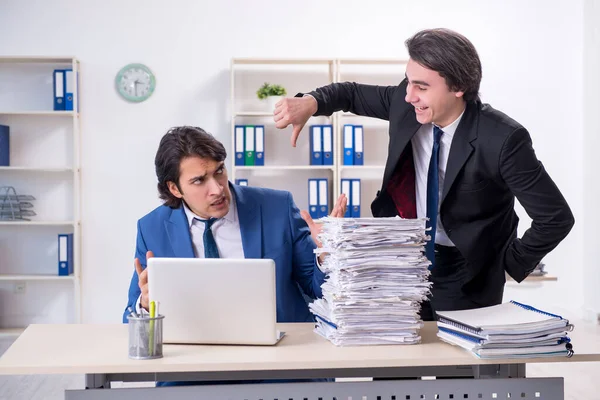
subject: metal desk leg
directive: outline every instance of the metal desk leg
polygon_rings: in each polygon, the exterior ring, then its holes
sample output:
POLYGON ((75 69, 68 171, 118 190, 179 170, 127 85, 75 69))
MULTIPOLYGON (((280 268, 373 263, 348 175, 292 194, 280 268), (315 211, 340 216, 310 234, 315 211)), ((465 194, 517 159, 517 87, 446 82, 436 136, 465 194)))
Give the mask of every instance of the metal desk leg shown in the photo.
POLYGON ((488 378, 526 378, 526 364, 490 364, 488 365, 472 365, 473 372, 473 376, 475 379, 488 378))
POLYGON ((86 389, 110 389, 110 383, 107 378, 107 374, 85 374, 85 385, 86 389))

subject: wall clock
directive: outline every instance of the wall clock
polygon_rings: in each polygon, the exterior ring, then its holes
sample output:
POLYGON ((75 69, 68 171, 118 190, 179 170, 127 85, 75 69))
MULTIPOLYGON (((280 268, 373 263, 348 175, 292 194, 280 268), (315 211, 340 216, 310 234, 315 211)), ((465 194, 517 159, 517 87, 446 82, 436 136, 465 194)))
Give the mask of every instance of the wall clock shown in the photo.
POLYGON ((132 102, 141 102, 146 100, 151 96, 154 91, 156 83, 155 76, 147 66, 137 63, 127 65, 120 70, 117 75, 115 81, 117 92, 126 100, 132 102))

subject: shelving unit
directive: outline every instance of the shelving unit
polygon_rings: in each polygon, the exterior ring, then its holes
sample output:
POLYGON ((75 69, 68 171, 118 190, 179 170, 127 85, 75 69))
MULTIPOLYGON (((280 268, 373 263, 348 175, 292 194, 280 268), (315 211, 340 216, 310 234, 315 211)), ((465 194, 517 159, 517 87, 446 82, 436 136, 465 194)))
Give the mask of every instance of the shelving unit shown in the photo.
POLYGON ((30 221, 14 221, 0 220, 0 292, 4 305, 0 305, 0 336, 18 335, 30 323, 64 323, 81 322, 81 174, 79 85, 80 63, 75 57, 19 57, 0 57, 0 84, 3 89, 0 95, 0 124, 10 126, 10 142, 11 166, 0 167, 0 186, 13 186, 19 194, 33 195, 35 216, 29 217, 30 221), (73 69, 73 107, 75 111, 53 111, 53 69, 73 69), (68 276, 58 276, 58 234, 73 233, 73 253, 74 273, 68 276))
POLYGON ((332 83, 353 80, 384 85, 398 84, 404 75, 405 60, 368 59, 291 59, 233 58, 231 64, 231 133, 232 137, 230 154, 235 154, 235 125, 265 125, 265 166, 231 166, 230 179, 245 178, 253 185, 288 190, 292 193, 297 204, 302 209, 308 209, 308 187, 307 182, 309 178, 329 178, 329 209, 341 192, 340 178, 359 178, 366 181, 361 191, 361 213, 363 217, 371 216, 369 206, 381 184, 386 157, 388 123, 347 113, 336 113, 330 117, 312 117, 299 136, 297 147, 293 149, 290 144, 291 127, 281 131, 275 127, 272 112, 256 98, 255 92, 264 81, 285 86, 288 96, 332 83), (310 165, 308 127, 313 124, 333 124, 333 150, 334 166, 310 165), (343 166, 342 131, 344 123, 364 124, 369 143, 365 139, 365 166, 343 166), (351 72, 357 68, 366 72, 355 80, 353 75, 343 73, 347 67, 352 67, 351 72), (377 69, 383 67, 395 74, 373 75, 373 68, 377 69), (293 173, 293 179, 281 177, 293 173), (375 136, 375 143, 370 143, 375 136))
MULTIPOLYGON (((266 103, 257 99, 256 92, 264 82, 278 83, 285 87, 289 96, 308 88, 326 85, 335 80, 335 60, 325 59, 238 59, 231 60, 231 126, 232 144, 229 155, 235 154, 235 125, 265 125, 265 166, 231 166, 230 177, 233 182, 237 178, 247 178, 251 186, 260 186, 291 191, 297 206, 306 210, 308 206, 307 182, 309 178, 327 178, 329 182, 329 201, 331 205, 337 173, 336 165, 327 166, 309 165, 309 138, 305 131, 301 133, 296 149, 290 146, 291 127, 285 130, 275 129, 272 110, 267 109, 266 103)), ((316 117, 311 119, 305 128, 307 132, 310 123, 333 124, 334 118, 316 117)))

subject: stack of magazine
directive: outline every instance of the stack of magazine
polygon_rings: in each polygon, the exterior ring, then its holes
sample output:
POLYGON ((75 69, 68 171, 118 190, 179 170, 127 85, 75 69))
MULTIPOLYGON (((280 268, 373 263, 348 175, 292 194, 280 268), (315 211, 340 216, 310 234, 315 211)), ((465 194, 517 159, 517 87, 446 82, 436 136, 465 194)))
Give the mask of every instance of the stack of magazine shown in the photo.
POLYGON ((390 344, 411 344, 420 342, 419 330, 423 325, 419 312, 421 303, 430 292, 429 272, 428 267, 430 263, 424 255, 424 245, 427 239, 424 219, 378 218, 326 218, 320 219, 324 227, 319 237, 324 247, 314 250, 318 254, 325 253, 324 260, 320 267, 328 276, 322 287, 323 297, 310 304, 310 309, 316 318, 316 332, 339 346, 390 344))
POLYGON ((561 317, 515 301, 511 301, 499 305, 477 309, 456 311, 437 311, 438 321, 438 337, 442 340, 453 345, 459 346, 471 352, 476 356, 483 359, 548 357, 563 356, 569 357, 573 355, 573 347, 567 333, 574 329, 567 319, 561 317))

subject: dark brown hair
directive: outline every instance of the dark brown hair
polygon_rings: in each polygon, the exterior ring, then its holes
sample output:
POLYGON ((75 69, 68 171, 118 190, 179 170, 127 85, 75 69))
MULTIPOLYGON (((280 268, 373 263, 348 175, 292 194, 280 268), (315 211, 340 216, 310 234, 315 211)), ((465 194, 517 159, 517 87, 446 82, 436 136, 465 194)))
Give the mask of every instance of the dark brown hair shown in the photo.
POLYGON ((181 192, 181 188, 179 183, 181 162, 185 157, 196 156, 202 158, 207 158, 219 162, 224 161, 227 155, 226 151, 222 143, 217 140, 210 134, 198 127, 189 126, 173 127, 163 136, 159 145, 155 158, 155 168, 158 181, 157 185, 159 193, 159 197, 164 201, 164 205, 174 208, 180 208, 182 200, 174 196, 170 191, 168 186, 168 182, 174 182, 181 192))
POLYGON ((420 31, 405 42, 410 58, 424 67, 437 72, 445 79, 447 85, 451 91, 463 91, 465 101, 479 101, 479 89, 482 76, 482 67, 477 51, 471 42, 461 34, 448 29, 439 28, 420 31))

